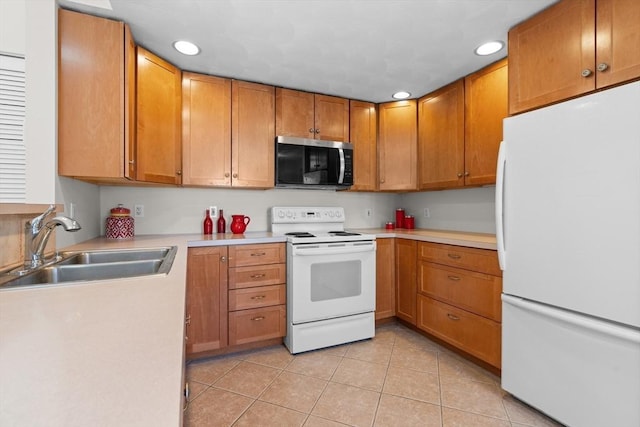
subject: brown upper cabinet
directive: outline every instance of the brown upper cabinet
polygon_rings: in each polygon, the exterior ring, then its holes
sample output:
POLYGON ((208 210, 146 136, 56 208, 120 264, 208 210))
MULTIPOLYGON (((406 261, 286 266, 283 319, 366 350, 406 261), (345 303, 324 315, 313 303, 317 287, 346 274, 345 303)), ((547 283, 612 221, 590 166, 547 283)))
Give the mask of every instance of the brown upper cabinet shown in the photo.
POLYGON ((350 141, 354 146, 354 183, 350 190, 361 191, 372 191, 376 190, 377 182, 377 113, 375 104, 367 102, 355 101, 351 100, 350 105, 349 117, 350 119, 350 141))
MULTIPOLYGON (((417 190, 417 102, 413 100, 406 100, 379 104, 378 148, 379 174, 379 189, 383 191, 400 190, 417 190)), ((358 174, 357 169, 353 173, 358 174)))
POLYGON ((640 77, 640 2, 636 0, 563 0, 511 29, 509 33, 509 113, 514 114, 580 95, 640 77))
POLYGON ((419 186, 421 190, 483 185, 495 183, 495 168, 499 145, 502 139, 502 121, 507 115, 507 67, 507 59, 497 62, 419 99, 418 104, 419 165, 420 177, 419 186))
POLYGON ((234 80, 232 84, 232 186, 248 188, 269 188, 274 186, 275 152, 275 125, 274 121, 275 111, 275 88, 271 86, 234 80))
POLYGON ((349 100, 342 98, 280 88, 276 88, 276 135, 344 142, 349 142, 349 100))
POLYGON ((154 54, 138 46, 137 51, 136 74, 136 139, 137 151, 136 180, 164 184, 181 184, 182 167, 181 156, 181 114, 182 110, 181 97, 181 70, 154 54))
POLYGON ((223 78, 184 72, 182 80, 182 113, 183 121, 182 125, 183 171, 182 185, 213 186, 220 186, 231 185, 231 80, 223 78))
POLYGON ((58 15, 59 50, 58 68, 58 174, 93 182, 125 182, 135 177, 135 46, 128 27, 120 22, 65 10, 59 8, 58 15))
POLYGON ((274 112, 275 108, 274 87, 198 74, 184 73, 183 82, 183 185, 259 188, 268 188, 274 186, 274 112))

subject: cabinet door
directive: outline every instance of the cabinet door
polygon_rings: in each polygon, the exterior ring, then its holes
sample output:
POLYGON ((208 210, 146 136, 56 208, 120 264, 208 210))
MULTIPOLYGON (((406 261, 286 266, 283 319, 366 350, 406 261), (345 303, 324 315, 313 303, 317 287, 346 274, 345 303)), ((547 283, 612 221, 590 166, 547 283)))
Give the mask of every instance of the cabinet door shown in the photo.
POLYGON ((389 238, 387 239, 377 239, 376 264, 376 305, 375 316, 376 320, 393 317, 396 313, 395 300, 395 272, 394 239, 389 238))
POLYGON ((395 244, 395 266, 396 288, 396 313, 397 317, 414 325, 416 324, 416 305, 417 289, 416 276, 417 242, 413 240, 403 239, 396 239, 395 244))
POLYGON ((349 100, 342 98, 315 94, 314 98, 315 102, 315 138, 324 140, 344 142, 349 142, 349 100))
POLYGON ((274 186, 274 171, 275 129, 274 118, 275 110, 274 87, 270 86, 233 80, 232 86, 232 183, 234 187, 270 188, 274 186))
POLYGON ((421 98, 418 103, 419 159, 420 180, 419 185, 420 190, 458 187, 464 184, 463 174, 464 170, 464 84, 462 79, 457 81, 421 98))
POLYGON ((408 100, 379 104, 379 169, 379 190, 415 190, 417 186, 417 105, 415 100, 408 100))
POLYGON ((225 260, 227 253, 227 247, 205 247, 188 249, 186 299, 187 336, 186 349, 187 355, 227 347, 227 311, 228 307, 227 284, 227 267, 225 260))
POLYGON ((276 135, 281 136, 289 136, 305 138, 315 138, 314 113, 314 93, 304 92, 281 88, 276 88, 276 135))
POLYGON ((597 27, 596 40, 596 57, 597 87, 601 88, 628 80, 640 77, 640 0, 598 0, 596 16, 597 27), (600 72, 600 64, 604 64, 608 67, 600 72))
POLYGON ((350 101, 350 109, 349 113, 350 127, 350 141, 354 146, 354 184, 350 190, 368 191, 372 191, 376 190, 377 178, 377 134, 376 130, 377 122, 377 116, 375 104, 366 102, 354 101, 350 101))
POLYGON ((58 171, 60 175, 97 180, 102 179, 118 181, 130 177, 128 165, 134 140, 129 131, 129 119, 135 117, 129 107, 128 100, 136 98, 129 92, 135 90, 135 76, 127 74, 135 69, 135 62, 130 64, 132 57, 131 52, 135 53, 128 28, 121 22, 60 9, 58 13, 59 50, 58 99, 58 171))
POLYGON ((595 89, 595 74, 594 70, 595 54, 595 0, 573 0, 559 2, 510 30, 509 35, 509 113, 513 114, 582 94, 595 89))
POLYGON ((136 113, 137 125, 137 167, 136 176, 137 180, 157 183, 172 184, 181 184, 181 71, 171 64, 142 48, 137 47, 137 109, 136 113))
POLYGON ((498 149, 502 138, 503 119, 507 117, 508 103, 508 69, 506 60, 502 60, 466 77, 464 85, 465 91, 465 142, 464 181, 465 185, 477 185, 494 184, 496 179, 496 169, 498 149))
POLYGON ((191 73, 184 73, 182 81, 182 118, 183 175, 182 184, 188 185, 210 186, 214 185, 229 186, 231 182, 231 81, 228 79, 191 73))

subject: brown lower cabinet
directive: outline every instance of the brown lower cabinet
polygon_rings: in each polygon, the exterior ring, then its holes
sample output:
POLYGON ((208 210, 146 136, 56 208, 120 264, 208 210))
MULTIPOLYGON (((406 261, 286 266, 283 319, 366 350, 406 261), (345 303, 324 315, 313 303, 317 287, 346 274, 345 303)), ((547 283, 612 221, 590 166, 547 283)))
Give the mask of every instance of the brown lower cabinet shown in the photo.
POLYGON ((286 335, 286 291, 285 244, 281 243, 210 247, 189 249, 187 268, 186 345, 187 358, 194 358, 229 352, 244 345, 272 343, 268 340, 280 340, 286 335))
POLYGON ((501 365, 501 308, 500 297, 502 289, 502 279, 495 251, 425 242, 419 242, 418 246, 417 259, 417 315, 416 326, 420 329, 499 369, 501 365))

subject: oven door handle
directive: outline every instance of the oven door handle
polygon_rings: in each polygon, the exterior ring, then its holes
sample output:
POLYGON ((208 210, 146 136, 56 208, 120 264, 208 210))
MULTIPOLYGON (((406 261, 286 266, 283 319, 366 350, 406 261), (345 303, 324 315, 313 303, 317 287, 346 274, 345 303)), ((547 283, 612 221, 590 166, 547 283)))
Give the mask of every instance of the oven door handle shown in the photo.
POLYGON ((324 255, 345 254, 358 253, 371 252, 375 251, 376 245, 373 243, 370 245, 347 246, 339 247, 334 246, 330 247, 320 247, 316 246, 306 247, 294 247, 291 253, 295 256, 311 256, 324 255))

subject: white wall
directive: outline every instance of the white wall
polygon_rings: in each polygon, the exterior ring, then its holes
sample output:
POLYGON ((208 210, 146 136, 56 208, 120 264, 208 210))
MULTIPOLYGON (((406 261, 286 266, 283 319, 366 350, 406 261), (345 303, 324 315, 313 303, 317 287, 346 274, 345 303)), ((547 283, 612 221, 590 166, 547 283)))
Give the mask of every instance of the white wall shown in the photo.
POLYGON ((104 234, 104 222, 111 208, 121 203, 133 211, 135 204, 144 204, 145 218, 135 218, 135 230, 138 235, 146 234, 201 233, 205 210, 209 205, 214 205, 223 210, 229 227, 230 214, 243 214, 252 217, 247 231, 266 231, 270 230, 268 212, 271 206, 341 206, 345 208, 346 221, 345 226, 350 228, 381 227, 387 219, 392 217, 395 207, 395 201, 398 196, 394 194, 355 193, 313 190, 290 190, 282 189, 260 190, 179 188, 115 187, 101 187, 100 200, 101 229, 104 234), (366 218, 365 213, 366 208, 372 208, 374 214, 372 218, 366 218))
POLYGON ((416 216, 416 228, 426 228, 491 233, 495 233, 495 187, 489 187, 410 193, 401 195, 399 201, 407 213, 416 216), (431 218, 424 218, 424 208, 429 208, 431 218))

